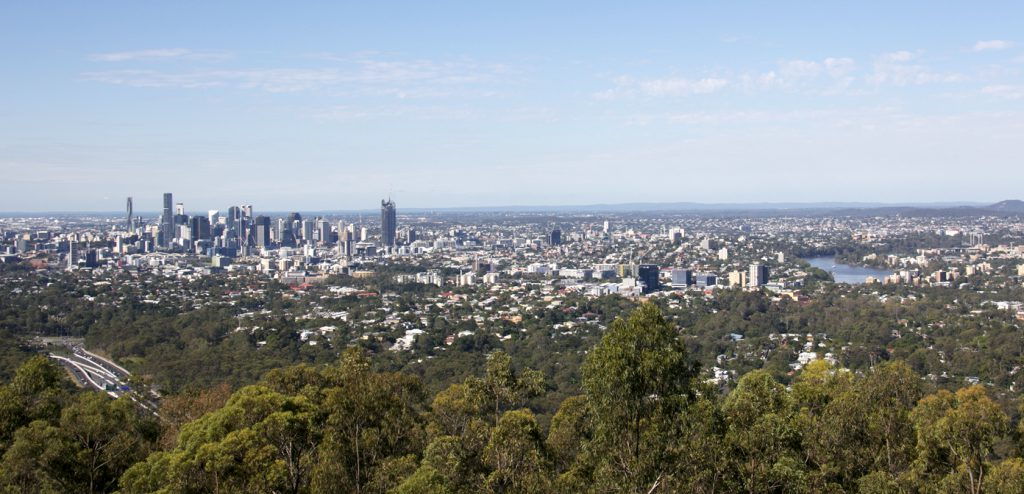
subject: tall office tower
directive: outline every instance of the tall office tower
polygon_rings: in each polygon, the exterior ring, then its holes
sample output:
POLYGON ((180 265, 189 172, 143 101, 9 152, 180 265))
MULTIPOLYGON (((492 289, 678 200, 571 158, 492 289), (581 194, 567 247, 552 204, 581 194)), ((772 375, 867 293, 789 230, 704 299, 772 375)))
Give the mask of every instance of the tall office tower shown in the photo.
POLYGON ((163 193, 163 206, 161 220, 161 234, 159 243, 162 247, 166 247, 170 245, 174 235, 174 224, 172 206, 173 208, 173 198, 172 193, 163 193))
POLYGON ((240 209, 241 209, 242 216, 248 218, 252 218, 253 216, 253 209, 252 205, 242 205, 240 209))
POLYGON ((321 219, 317 221, 317 239, 320 245, 326 245, 330 243, 331 239, 331 232, 330 223, 325 220, 321 219))
POLYGON ((270 248, 270 235, 271 225, 269 217, 261 215, 254 218, 255 245, 261 248, 270 248))
POLYGON ((75 246, 74 242, 70 242, 69 244, 68 259, 68 263, 67 267, 70 269, 76 265, 75 252, 75 246))
POLYGON ((387 201, 381 200, 381 219, 382 225, 381 244, 385 247, 394 247, 396 242, 397 221, 396 220, 396 207, 394 202, 389 198, 387 201))
POLYGON ((349 259, 351 258, 354 248, 354 233, 348 229, 340 229, 339 232, 339 243, 338 241, 339 256, 349 259))
POLYGON ((607 220, 605 220, 603 224, 603 233, 605 233, 606 234, 610 232, 610 222, 607 220))
POLYGON ((210 234, 211 226, 208 218, 200 216, 195 216, 190 218, 189 222, 190 240, 210 240, 210 234))
POLYGON ((659 288, 659 269, 657 265, 649 264, 640 264, 637 270, 637 277, 640 282, 643 283, 643 293, 651 293, 659 288))
POLYGON ((368 237, 368 230, 365 226, 360 228, 359 239, 362 243, 363 242, 367 241, 368 237))
POLYGON ((185 215, 185 213, 183 203, 177 203, 175 206, 175 215, 185 215))
POLYGON ((767 284, 769 274, 767 266, 760 263, 755 263, 750 265, 750 270, 748 278, 749 286, 754 287, 758 287, 767 284))
POLYGON ((208 210, 208 216, 207 214, 209 225, 213 225, 217 223, 219 219, 219 211, 217 210, 208 210))
POLYGON ((313 243, 314 220, 307 219, 302 221, 301 226, 302 237, 305 244, 312 245, 313 243))
MULTIPOLYGON (((283 240, 287 223, 285 218, 278 218, 273 227, 272 232, 272 241, 279 244, 283 246, 284 245, 283 240)), ((288 233, 290 237, 290 232, 288 232, 288 233)))
POLYGON ((552 246, 556 246, 561 245, 562 241, 561 240, 561 229, 553 229, 549 234, 548 243, 552 246))
POLYGON ((126 230, 130 233, 133 229, 133 224, 132 220, 133 216, 133 199, 129 196, 127 199, 126 207, 127 213, 127 217, 126 230))

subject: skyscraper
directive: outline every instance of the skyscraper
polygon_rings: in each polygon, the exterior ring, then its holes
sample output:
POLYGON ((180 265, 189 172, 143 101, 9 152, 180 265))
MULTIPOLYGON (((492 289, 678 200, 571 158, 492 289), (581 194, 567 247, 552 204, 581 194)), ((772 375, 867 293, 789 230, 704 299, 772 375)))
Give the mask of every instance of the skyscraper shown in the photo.
POLYGON ((267 248, 270 246, 270 232, 271 226, 269 217, 261 215, 256 217, 254 220, 255 240, 256 247, 267 248))
POLYGON ((397 226, 396 213, 396 207, 394 202, 390 198, 386 201, 382 200, 381 205, 381 214, 382 228, 381 243, 386 248, 395 246, 397 226))
POLYGON ((127 199, 126 209, 127 211, 127 217, 126 230, 130 232, 133 230, 132 217, 133 219, 133 199, 129 196, 127 199))
POLYGON ((549 235, 548 241, 549 245, 554 246, 561 245, 561 230, 556 228, 551 231, 549 235))
POLYGON ((173 198, 172 193, 163 193, 163 206, 161 220, 161 232, 160 245, 166 247, 170 245, 174 235, 173 202, 173 198))
POLYGON ((659 278, 660 271, 658 266, 653 264, 640 264, 637 270, 637 278, 643 285, 643 293, 649 293, 655 291, 660 287, 659 278))
POLYGON ((768 266, 758 263, 750 264, 750 270, 748 280, 749 286, 754 287, 758 287, 767 284, 769 275, 768 266))
POLYGON ((307 245, 313 245, 313 234, 315 225, 313 220, 307 219, 301 221, 301 232, 303 243, 307 245))

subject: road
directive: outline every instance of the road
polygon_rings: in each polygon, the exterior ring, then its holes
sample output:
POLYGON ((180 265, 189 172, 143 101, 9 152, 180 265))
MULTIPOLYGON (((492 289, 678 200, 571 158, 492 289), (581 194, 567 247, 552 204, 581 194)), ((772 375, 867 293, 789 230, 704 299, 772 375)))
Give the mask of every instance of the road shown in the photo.
POLYGON ((77 345, 68 345, 67 348, 71 351, 71 355, 60 355, 53 353, 49 353, 49 357, 57 361, 71 373, 79 385, 92 388, 106 393, 115 399, 126 396, 134 402, 141 408, 156 415, 158 407, 154 401, 139 394, 128 385, 128 380, 131 374, 124 368, 109 360, 94 354, 77 345))

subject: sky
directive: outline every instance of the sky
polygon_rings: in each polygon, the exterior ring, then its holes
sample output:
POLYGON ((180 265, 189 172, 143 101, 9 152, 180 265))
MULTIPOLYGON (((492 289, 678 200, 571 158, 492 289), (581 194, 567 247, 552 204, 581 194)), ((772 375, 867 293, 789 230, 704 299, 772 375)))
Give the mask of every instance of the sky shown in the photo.
POLYGON ((230 2, 41 2, 0 2, 0 211, 118 211, 132 195, 136 210, 156 211, 166 191, 191 210, 222 209, 237 203, 272 211, 372 209, 390 195, 401 208, 649 202, 877 202, 996 201, 1024 195, 1024 2, 869 1, 511 2, 230 2))

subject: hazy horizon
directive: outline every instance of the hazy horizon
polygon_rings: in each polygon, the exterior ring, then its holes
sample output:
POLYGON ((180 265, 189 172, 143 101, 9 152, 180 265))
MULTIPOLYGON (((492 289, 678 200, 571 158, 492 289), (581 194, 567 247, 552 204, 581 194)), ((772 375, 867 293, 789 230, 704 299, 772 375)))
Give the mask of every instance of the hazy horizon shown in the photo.
MULTIPOLYGON (((453 212, 560 212, 642 212, 646 211, 689 212, 756 211, 834 209, 862 209, 896 207, 920 208, 983 207, 1013 198, 996 201, 944 201, 898 202, 832 201, 808 202, 732 202, 714 203, 678 201, 664 202, 641 202, 574 204, 525 204, 453 206, 423 206, 415 205, 405 206, 396 202, 399 212, 453 212)), ((254 210, 260 213, 285 214, 292 212, 308 213, 377 214, 380 207, 319 209, 305 208, 267 209, 252 203, 254 210)), ((119 216, 124 214, 124 208, 116 210, 0 210, 0 215, 33 214, 95 214, 119 216)), ((224 206, 204 208, 185 205, 185 213, 198 214, 213 210, 226 213, 228 207, 244 204, 232 203, 224 206)), ((162 213, 160 209, 139 209, 137 198, 133 198, 133 214, 157 216, 162 213)), ((183 202, 175 197, 175 203, 183 202)))
POLYGON ((139 211, 158 211, 162 193, 169 191, 188 208, 248 203, 263 211, 369 210, 387 195, 415 209, 684 202, 709 203, 837 202, 930 203, 962 198, 982 204, 1019 197, 1024 128, 1024 39, 1020 38, 1023 4, 1012 2, 936 6, 929 1, 841 4, 649 3, 642 6, 600 2, 481 4, 455 2, 294 5, 254 2, 46 4, 11 2, 2 5, 0 88, 0 211, 120 211, 129 195, 139 211))

